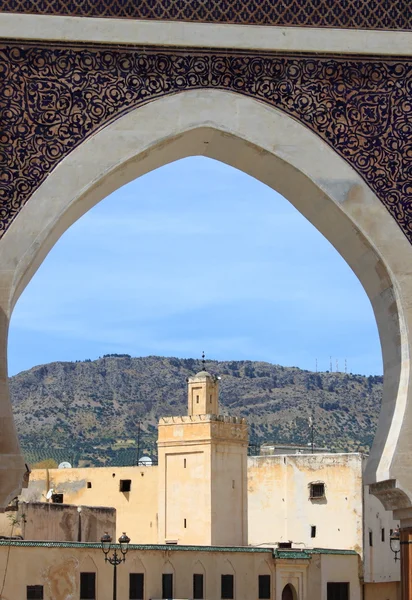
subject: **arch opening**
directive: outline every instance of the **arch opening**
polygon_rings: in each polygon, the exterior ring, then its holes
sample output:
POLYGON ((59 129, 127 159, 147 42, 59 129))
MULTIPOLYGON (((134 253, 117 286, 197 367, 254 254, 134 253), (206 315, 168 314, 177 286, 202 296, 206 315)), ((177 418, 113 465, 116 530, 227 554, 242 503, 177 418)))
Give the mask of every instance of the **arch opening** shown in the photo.
POLYGON ((282 595, 282 600, 298 600, 298 597, 295 589, 293 585, 292 584, 288 584, 283 588, 282 595))
MULTIPOLYGON (((379 201, 354 171, 317 136, 289 117, 256 101, 228 93, 208 90, 185 93, 157 100, 126 115, 85 142, 62 161, 31 198, 0 243, 3 289, 1 310, 3 363, 0 367, 2 386, 0 395, 6 408, 5 417, 9 434, 3 445, 4 454, 9 454, 16 473, 12 487, 15 494, 22 467, 8 399, 6 354, 8 321, 17 299, 54 243, 73 222, 109 193, 140 175, 179 158, 195 155, 209 156, 244 171, 282 194, 329 240, 358 276, 373 306, 381 340, 384 368, 384 397, 380 420, 367 476, 370 481, 385 480, 404 472, 408 461, 408 445, 404 442, 395 468, 394 456, 407 406, 406 402, 410 376, 407 301, 409 285, 404 276, 412 250, 405 237, 379 201)), ((412 489, 412 481, 407 480, 404 489, 412 489)))

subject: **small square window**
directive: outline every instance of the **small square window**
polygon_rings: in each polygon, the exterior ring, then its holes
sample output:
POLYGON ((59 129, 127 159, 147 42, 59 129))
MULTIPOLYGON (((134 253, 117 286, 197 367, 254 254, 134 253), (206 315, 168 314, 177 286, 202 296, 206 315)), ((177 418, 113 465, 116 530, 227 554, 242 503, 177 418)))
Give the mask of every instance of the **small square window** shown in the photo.
POLYGON ((327 582, 327 600, 349 600, 349 583, 345 582, 327 582))
POLYGON ((131 490, 131 480, 120 480, 120 491, 123 492, 130 492, 131 490))
POLYGON ((311 538, 315 538, 316 536, 316 526, 313 526, 312 524, 311 529, 311 538))
POLYGON ((30 586, 27 586, 27 600, 43 600, 44 597, 43 592, 43 586, 41 585, 34 585, 30 586))
POLYGON ((314 484, 310 484, 310 497, 311 499, 315 499, 324 498, 325 496, 325 484, 323 483, 312 483, 314 484))
POLYGON ((54 495, 53 493, 51 497, 52 503, 56 503, 61 504, 63 503, 63 494, 59 493, 55 493, 54 495))
POLYGON ((88 489, 92 488, 92 483, 91 482, 87 482, 87 487, 88 489))

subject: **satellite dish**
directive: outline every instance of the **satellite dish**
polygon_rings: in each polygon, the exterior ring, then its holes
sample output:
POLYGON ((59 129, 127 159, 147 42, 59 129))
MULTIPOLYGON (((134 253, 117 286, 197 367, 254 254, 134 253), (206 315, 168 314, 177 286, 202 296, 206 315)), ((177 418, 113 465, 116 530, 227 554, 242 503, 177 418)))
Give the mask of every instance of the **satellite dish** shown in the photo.
POLYGON ((54 492, 53 488, 49 489, 46 495, 46 499, 49 500, 50 500, 54 492))
POLYGON ((68 469, 72 468, 72 466, 69 462, 65 461, 63 462, 62 462, 58 465, 58 469, 68 469))
POLYGON ((147 456, 142 456, 138 461, 138 466, 152 466, 153 463, 151 458, 147 456))

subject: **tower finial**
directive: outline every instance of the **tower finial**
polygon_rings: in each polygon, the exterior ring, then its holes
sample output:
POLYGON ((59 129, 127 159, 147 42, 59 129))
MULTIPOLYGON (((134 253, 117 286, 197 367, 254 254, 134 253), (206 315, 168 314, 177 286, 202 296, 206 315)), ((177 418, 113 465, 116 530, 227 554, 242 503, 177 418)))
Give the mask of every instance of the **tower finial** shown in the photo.
POLYGON ((207 370, 205 368, 205 354, 203 350, 202 355, 202 364, 203 370, 207 370))

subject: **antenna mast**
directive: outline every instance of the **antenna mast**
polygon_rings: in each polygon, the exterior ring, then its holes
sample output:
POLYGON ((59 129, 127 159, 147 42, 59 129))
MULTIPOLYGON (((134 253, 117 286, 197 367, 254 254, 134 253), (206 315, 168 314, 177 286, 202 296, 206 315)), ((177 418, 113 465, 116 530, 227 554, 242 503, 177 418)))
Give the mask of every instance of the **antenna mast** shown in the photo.
POLYGON ((137 466, 139 466, 140 454, 140 429, 141 423, 139 420, 137 423, 138 430, 137 433, 137 466))

